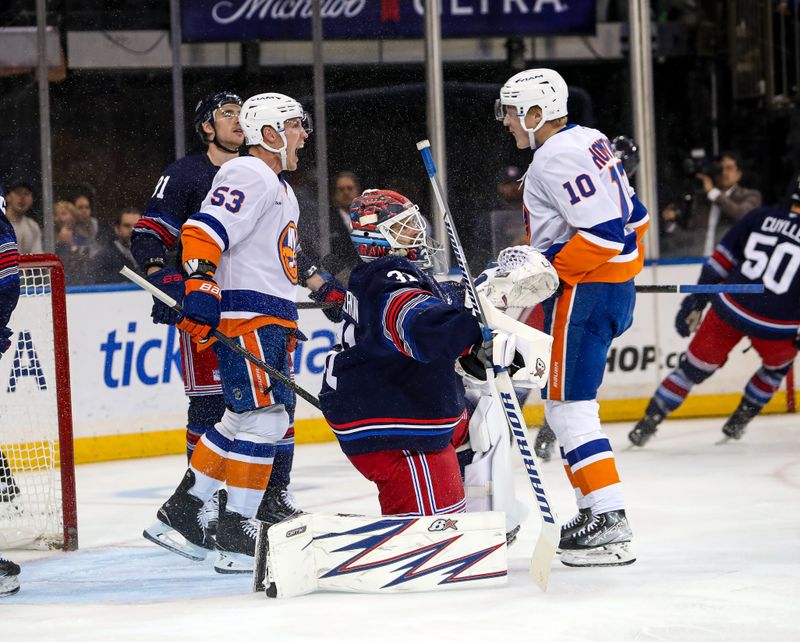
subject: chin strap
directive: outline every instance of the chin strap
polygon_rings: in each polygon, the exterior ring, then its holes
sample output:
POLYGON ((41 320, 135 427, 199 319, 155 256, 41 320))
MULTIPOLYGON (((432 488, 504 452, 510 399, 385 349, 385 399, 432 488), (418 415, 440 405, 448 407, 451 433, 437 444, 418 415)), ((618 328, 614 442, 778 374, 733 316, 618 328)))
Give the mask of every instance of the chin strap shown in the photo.
POLYGON ((284 144, 282 148, 278 149, 269 146, 262 140, 259 144, 260 146, 269 151, 280 155, 281 165, 281 170, 286 170, 288 165, 287 158, 288 142, 283 132, 278 132, 284 144))
POLYGON ((528 128, 525 124, 525 116, 521 116, 523 117, 519 117, 519 121, 523 129, 528 132, 531 150, 536 150, 537 146, 535 139, 535 132, 539 130, 544 124, 546 122, 543 117, 540 120, 538 125, 534 128, 528 128))
POLYGON ((228 148, 221 144, 216 140, 216 139, 211 141, 211 144, 213 144, 218 148, 223 151, 230 154, 238 154, 239 152, 239 148, 233 149, 228 148))

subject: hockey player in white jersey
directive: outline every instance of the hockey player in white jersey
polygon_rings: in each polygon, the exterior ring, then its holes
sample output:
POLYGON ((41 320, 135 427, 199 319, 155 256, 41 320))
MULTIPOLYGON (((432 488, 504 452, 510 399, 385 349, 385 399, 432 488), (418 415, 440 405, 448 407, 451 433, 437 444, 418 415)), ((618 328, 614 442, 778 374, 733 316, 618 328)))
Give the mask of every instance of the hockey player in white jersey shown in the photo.
POLYGON ((197 518, 199 509, 223 483, 227 485, 227 506, 221 506, 215 546, 219 554, 214 568, 221 573, 251 572, 257 529, 254 519, 270 476, 277 442, 285 435, 290 424, 287 409, 294 406, 294 393, 223 345, 208 338, 212 328, 217 328, 286 376, 291 378, 291 355, 297 340, 296 288, 298 281, 298 202, 283 173, 297 169, 298 155, 310 132, 306 115, 300 103, 283 94, 267 93, 253 96, 242 105, 240 120, 249 154, 230 160, 221 167, 198 213, 191 216, 181 229, 182 263, 186 276, 182 318, 177 326, 201 344, 200 349, 214 349, 218 357, 226 410, 220 422, 203 434, 195 449, 181 484, 157 513, 158 522, 144 531, 145 538, 191 559, 202 560, 212 544, 197 518), (174 537, 177 531, 186 542, 174 537))
POLYGON ((640 272, 644 261, 642 239, 648 223, 648 214, 636 197, 606 135, 596 130, 567 123, 568 88, 563 78, 551 69, 531 69, 512 76, 501 89, 495 115, 513 135, 518 148, 537 150, 524 178, 524 218, 530 245, 551 261, 563 284, 560 293, 544 302, 545 329, 555 337, 548 385, 544 392, 546 419, 558 438, 565 469, 576 495, 580 513, 562 528, 560 547, 562 563, 572 566, 621 565, 636 561, 628 546, 632 535, 626 516, 621 484, 610 443, 602 429, 596 399, 611 342, 631 325, 635 298, 634 276, 640 272))

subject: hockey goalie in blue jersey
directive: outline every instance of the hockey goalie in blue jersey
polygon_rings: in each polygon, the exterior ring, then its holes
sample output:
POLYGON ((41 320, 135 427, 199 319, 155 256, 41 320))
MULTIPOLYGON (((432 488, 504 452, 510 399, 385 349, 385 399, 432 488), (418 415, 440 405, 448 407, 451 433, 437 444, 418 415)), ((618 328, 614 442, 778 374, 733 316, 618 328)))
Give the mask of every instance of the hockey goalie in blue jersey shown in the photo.
MULTIPOLYGON (((481 342, 480 326, 447 285, 435 282, 429 271, 433 243, 427 239, 425 222, 417 206, 398 193, 386 190, 367 190, 351 204, 352 240, 363 263, 354 270, 350 278, 340 345, 327 358, 320 400, 322 409, 343 450, 355 467, 378 486, 380 507, 384 515, 431 515, 464 511, 465 495, 456 449, 470 437, 470 442, 487 444, 478 450, 488 452, 500 441, 507 447, 507 436, 497 429, 487 438, 485 424, 504 425, 503 417, 492 413, 490 396, 472 388, 466 400, 463 380, 455 370, 456 360, 463 356, 467 364, 473 359, 469 350, 481 342)), ((497 327, 494 358, 508 365, 516 357, 525 374, 532 345, 497 327)), ((508 454, 493 457, 499 467, 508 454)), ((497 501, 480 509, 499 509, 497 501)), ((518 523, 511 518, 508 531, 512 532, 518 523)), ((514 506, 504 505, 502 510, 511 513, 514 506)), ((531 329, 519 323, 523 332, 531 329)))

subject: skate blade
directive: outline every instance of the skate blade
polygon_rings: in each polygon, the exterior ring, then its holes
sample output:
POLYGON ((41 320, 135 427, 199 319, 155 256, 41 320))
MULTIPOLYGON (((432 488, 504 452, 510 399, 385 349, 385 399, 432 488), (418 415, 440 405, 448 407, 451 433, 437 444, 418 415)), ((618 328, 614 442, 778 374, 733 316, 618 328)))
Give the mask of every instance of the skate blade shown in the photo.
POLYGON ((170 551, 194 561, 201 561, 205 560, 208 550, 204 548, 196 545, 182 538, 178 532, 162 522, 158 521, 146 529, 142 533, 144 538, 170 551), (183 541, 173 538, 173 534, 178 535, 183 541))
POLYGON ((622 566, 631 564, 637 560, 629 546, 630 542, 620 542, 583 550, 560 550, 560 563, 570 567, 622 566))
POLYGON ((0 580, 0 597, 5 597, 16 594, 20 590, 20 586, 19 581, 17 577, 9 578, 4 580, 0 580))
POLYGON ((243 554, 224 551, 218 551, 217 559, 214 564, 214 570, 221 574, 244 574, 253 573, 254 569, 254 557, 243 554))

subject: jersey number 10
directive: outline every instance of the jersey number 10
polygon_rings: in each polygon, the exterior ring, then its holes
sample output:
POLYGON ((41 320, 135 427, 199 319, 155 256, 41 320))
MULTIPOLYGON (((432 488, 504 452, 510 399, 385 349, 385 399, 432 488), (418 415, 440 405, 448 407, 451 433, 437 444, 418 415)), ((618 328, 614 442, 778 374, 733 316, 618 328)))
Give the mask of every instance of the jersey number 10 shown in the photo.
MULTIPOLYGON (((570 197, 569 205, 575 205, 580 202, 583 198, 591 198, 596 192, 596 188, 591 178, 588 174, 581 174, 574 179, 575 186, 569 180, 561 185, 570 197)), ((609 172, 611 177, 611 181, 616 184, 619 195, 620 208, 623 221, 627 222, 630 212, 629 199, 626 188, 623 184, 622 179, 625 175, 622 161, 619 161, 614 165, 609 166, 609 172)))

